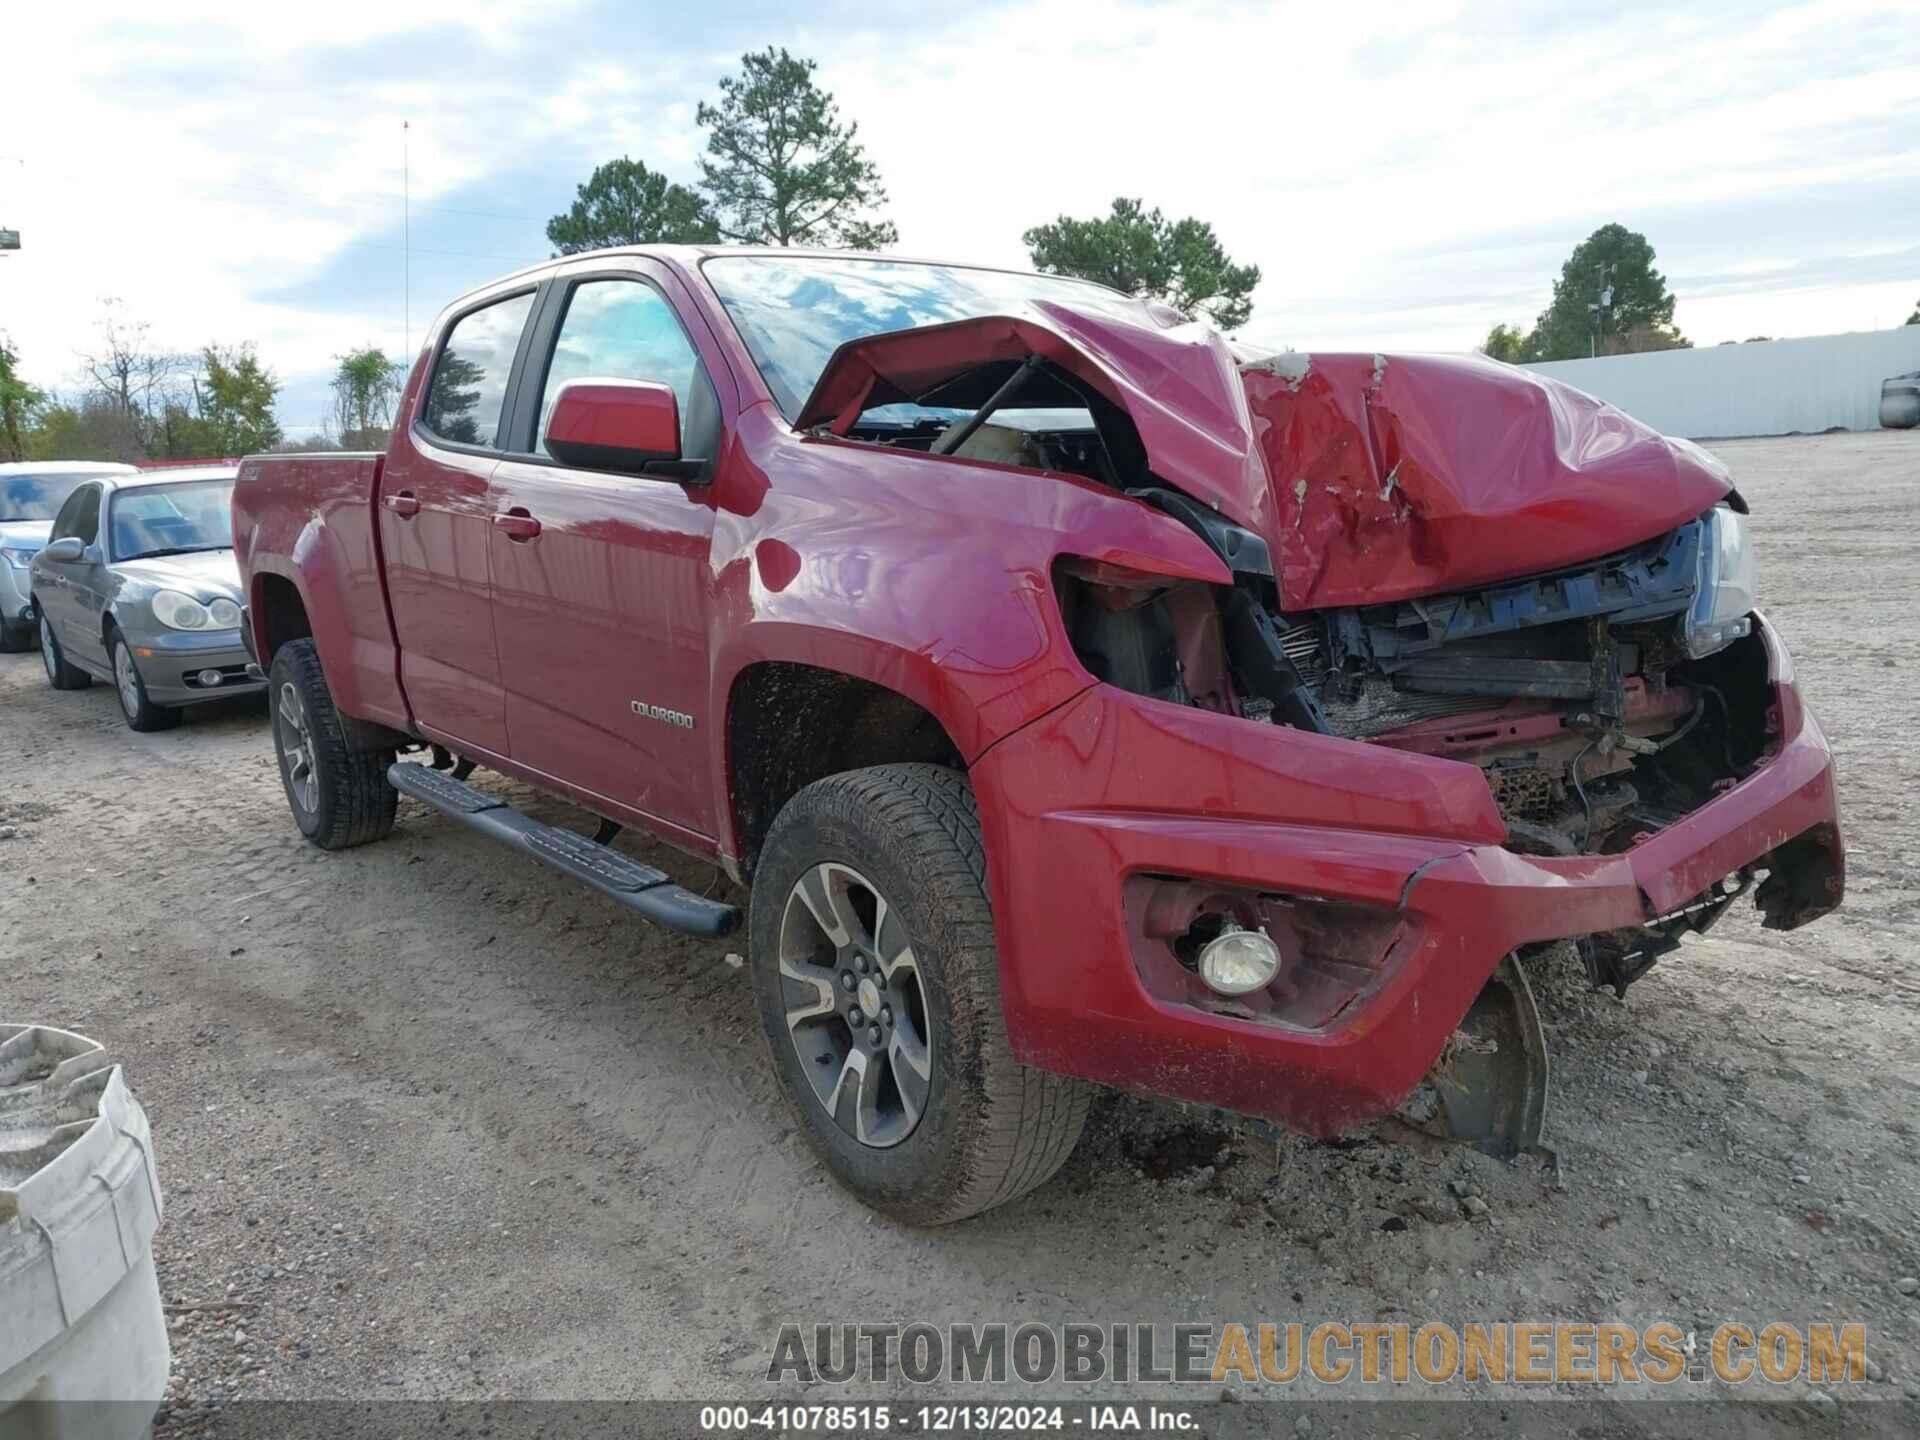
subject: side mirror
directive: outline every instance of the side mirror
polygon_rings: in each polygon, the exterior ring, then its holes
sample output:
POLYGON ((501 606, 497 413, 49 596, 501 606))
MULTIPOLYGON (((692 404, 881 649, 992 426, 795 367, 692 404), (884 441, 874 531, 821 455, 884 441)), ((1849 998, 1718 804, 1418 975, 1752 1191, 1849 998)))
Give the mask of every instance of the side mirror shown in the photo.
POLYGON ((677 398, 673 389, 662 383, 616 379, 580 379, 563 383, 546 424, 545 441, 549 454, 566 465, 628 473, 643 473, 651 463, 680 461, 680 427, 677 398))
POLYGON ((59 563, 78 563, 84 559, 86 547, 78 537, 70 536, 53 541, 44 547, 42 553, 48 560, 59 563))

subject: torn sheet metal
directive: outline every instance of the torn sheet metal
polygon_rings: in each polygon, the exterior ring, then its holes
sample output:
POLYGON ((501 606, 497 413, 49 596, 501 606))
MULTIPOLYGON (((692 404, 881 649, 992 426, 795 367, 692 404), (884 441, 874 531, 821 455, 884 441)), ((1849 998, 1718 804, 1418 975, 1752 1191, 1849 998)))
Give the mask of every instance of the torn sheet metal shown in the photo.
MULTIPOLYGON (((1671 530, 1730 494, 1728 473, 1699 446, 1666 438, 1588 395, 1527 371, 1471 356, 1237 352, 1207 325, 1162 323, 1170 317, 1141 305, 1137 321, 1040 301, 1002 315, 870 336, 844 344, 829 363, 795 423, 844 432, 865 408, 902 400, 967 407, 981 402, 968 385, 999 382, 994 371, 1037 354, 1133 419, 1151 474, 1264 537, 1275 557, 1282 608, 1289 612, 1402 600, 1555 569, 1613 553, 1671 530)), ((1077 403, 1068 395, 1022 403, 1077 403)))
MULTIPOLYGON (((803 430, 825 425, 842 433, 865 408, 902 401, 970 407, 981 403, 1002 375, 982 367, 1007 366, 1037 354, 1131 417, 1154 475, 1258 533, 1274 519, 1265 469, 1253 446, 1252 424, 1234 356, 1217 332, 1201 324, 1161 324, 1173 314, 1139 305, 1137 322, 1037 301, 1011 313, 876 335, 849 342, 836 350, 794 423, 803 430), (976 370, 987 377, 971 385, 976 370)), ((1016 405, 1080 405, 1072 394, 1022 394, 1016 405)))
POLYGON ((1700 447, 1661 436, 1610 406, 1558 382, 1478 357, 1290 353, 1248 366, 1243 372, 1260 454, 1274 482, 1277 530, 1266 536, 1276 558, 1283 609, 1290 612, 1402 600, 1560 568, 1612 553, 1672 530, 1724 498, 1732 488, 1726 470, 1700 447))

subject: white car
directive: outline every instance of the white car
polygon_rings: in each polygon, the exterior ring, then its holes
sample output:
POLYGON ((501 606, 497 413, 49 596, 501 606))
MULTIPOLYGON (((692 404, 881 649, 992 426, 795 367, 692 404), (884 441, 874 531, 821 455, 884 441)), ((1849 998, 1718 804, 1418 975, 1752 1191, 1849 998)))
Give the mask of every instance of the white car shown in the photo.
POLYGON ((110 462, 59 461, 0 464, 0 651, 15 652, 32 648, 37 634, 29 589, 29 572, 32 559, 47 542, 54 518, 74 488, 88 478, 136 473, 134 466, 110 462))

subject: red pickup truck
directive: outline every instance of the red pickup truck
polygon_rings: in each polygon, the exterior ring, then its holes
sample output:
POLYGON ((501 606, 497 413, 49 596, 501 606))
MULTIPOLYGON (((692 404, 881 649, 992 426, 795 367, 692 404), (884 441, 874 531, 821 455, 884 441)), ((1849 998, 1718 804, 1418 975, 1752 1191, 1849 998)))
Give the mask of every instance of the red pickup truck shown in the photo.
POLYGON ((1757 611, 1745 504, 1716 460, 1567 387, 1478 357, 1252 353, 1166 308, 1072 279, 824 252, 659 248, 575 255, 469 293, 438 317, 412 370, 387 453, 246 460, 233 500, 250 646, 271 677, 274 743, 299 829, 328 850, 385 836, 402 793, 516 847, 663 925, 720 936, 742 919, 769 1053, 803 1130, 837 1178, 874 1206, 920 1223, 961 1219, 1041 1184, 1075 1145, 1093 1081, 1201 1103, 1324 1135, 1395 1110, 1499 1152, 1538 1144, 1547 1070, 1522 961, 1541 944, 1577 936, 1593 982, 1620 990, 1751 887, 1768 926, 1794 928, 1838 905, 1845 875, 1831 756, 1778 636, 1757 611), (620 826, 638 826, 752 886, 745 917, 614 848, 620 826), (568 798, 600 823, 594 834, 539 823, 468 780, 477 765, 568 798))

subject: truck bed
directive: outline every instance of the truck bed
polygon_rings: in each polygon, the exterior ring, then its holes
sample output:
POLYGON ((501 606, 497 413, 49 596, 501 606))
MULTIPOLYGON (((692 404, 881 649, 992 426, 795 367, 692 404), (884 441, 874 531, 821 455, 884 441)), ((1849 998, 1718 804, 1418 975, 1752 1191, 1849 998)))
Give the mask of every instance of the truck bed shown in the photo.
POLYGON ((294 589, 342 712, 404 729, 411 721, 399 678, 398 653, 384 583, 375 513, 384 455, 370 452, 321 452, 249 457, 240 468, 232 502, 234 548, 243 575, 249 577, 249 624, 256 655, 270 658, 286 635, 265 633, 269 608, 261 603, 269 586, 286 585, 294 589))

